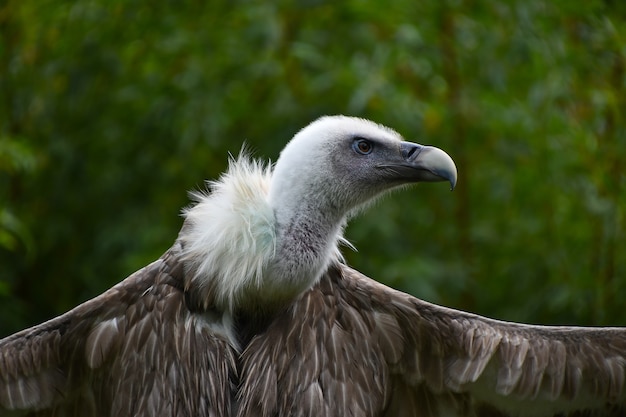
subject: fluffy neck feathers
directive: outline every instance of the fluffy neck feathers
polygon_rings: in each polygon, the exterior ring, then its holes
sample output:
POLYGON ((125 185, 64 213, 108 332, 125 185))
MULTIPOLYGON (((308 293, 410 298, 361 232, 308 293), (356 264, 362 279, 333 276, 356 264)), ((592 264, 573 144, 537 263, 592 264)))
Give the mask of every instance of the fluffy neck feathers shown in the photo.
POLYGON ((185 287, 187 291, 195 292, 195 298, 206 308, 212 307, 231 312, 242 309, 258 310, 278 308, 315 284, 330 263, 342 259, 337 245, 342 239, 342 229, 345 221, 341 215, 330 216, 311 206, 316 200, 314 195, 293 196, 289 193, 284 195, 291 201, 270 200, 269 195, 272 184, 272 167, 241 156, 235 161, 231 161, 228 171, 217 181, 209 183, 210 193, 196 193, 192 196, 198 203, 184 212, 185 224, 179 237, 183 247, 183 258, 187 268, 185 287))

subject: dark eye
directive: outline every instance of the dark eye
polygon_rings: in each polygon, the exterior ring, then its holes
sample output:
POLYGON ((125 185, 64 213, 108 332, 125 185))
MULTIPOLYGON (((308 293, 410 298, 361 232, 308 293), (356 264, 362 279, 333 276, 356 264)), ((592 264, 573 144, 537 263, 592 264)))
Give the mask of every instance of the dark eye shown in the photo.
POLYGON ((371 153, 373 148, 372 144, 367 140, 361 138, 357 138, 354 142, 353 147, 355 151, 361 154, 365 155, 371 153))

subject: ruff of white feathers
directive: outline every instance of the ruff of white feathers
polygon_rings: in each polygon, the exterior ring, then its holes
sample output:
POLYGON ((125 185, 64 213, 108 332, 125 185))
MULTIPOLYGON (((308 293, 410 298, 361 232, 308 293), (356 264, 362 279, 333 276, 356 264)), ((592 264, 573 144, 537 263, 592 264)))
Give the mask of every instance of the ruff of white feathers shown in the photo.
MULTIPOLYGON (((268 193, 270 188, 273 168, 271 164, 252 159, 243 152, 238 158, 230 160, 228 170, 216 181, 208 181, 208 191, 191 193, 197 203, 183 212, 185 227, 180 237, 183 247, 183 258, 189 267, 190 276, 185 287, 191 286, 206 294, 205 307, 212 303, 222 311, 233 311, 250 292, 261 292, 270 279, 275 280, 279 277, 267 277, 273 273, 267 269, 275 263, 277 244, 277 225, 274 210, 268 202, 268 193)), ((335 239, 332 260, 342 260, 337 244, 346 241, 339 234, 335 239)), ((320 277, 309 277, 309 286, 313 285, 320 277)))

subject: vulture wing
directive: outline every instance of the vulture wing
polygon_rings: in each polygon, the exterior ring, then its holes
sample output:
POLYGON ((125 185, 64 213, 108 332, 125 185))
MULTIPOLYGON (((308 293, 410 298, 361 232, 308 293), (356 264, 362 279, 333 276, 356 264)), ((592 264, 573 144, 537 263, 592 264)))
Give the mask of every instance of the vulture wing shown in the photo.
POLYGON ((127 416, 230 415, 231 394, 236 376, 236 352, 229 346, 221 323, 206 313, 194 314, 187 309, 182 286, 183 267, 177 261, 180 248, 176 245, 160 259, 137 272, 103 294, 50 321, 22 331, 0 341, 0 416, 10 411, 28 412, 32 415, 88 416, 93 415, 127 416))
POLYGON ((434 305, 389 288, 343 265, 330 269, 318 285, 305 294, 262 333, 254 338, 243 353, 239 416, 454 416, 622 416, 625 404, 624 371, 626 360, 626 329, 531 326, 498 321, 434 305))

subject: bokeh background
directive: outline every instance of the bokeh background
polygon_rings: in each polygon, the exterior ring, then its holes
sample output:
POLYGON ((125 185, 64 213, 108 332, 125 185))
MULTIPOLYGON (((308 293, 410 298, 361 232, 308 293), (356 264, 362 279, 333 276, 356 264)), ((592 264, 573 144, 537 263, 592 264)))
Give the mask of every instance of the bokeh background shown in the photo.
POLYGON ((451 194, 444 184, 425 184, 386 198, 350 224, 346 234, 360 252, 345 251, 350 264, 376 279, 430 301, 498 318, 549 324, 626 325, 625 173, 626 149, 626 2, 618 0, 503 0, 291 1, 5 0, 0 3, 0 337, 54 316, 97 294, 158 257, 173 243, 181 225, 180 210, 189 203, 187 191, 202 188, 204 179, 216 178, 226 167, 229 152, 237 154, 245 140, 258 157, 276 160, 283 145, 296 131, 320 115, 341 113, 368 118, 395 128, 408 139, 444 148, 456 160, 459 171, 458 188, 451 194))

